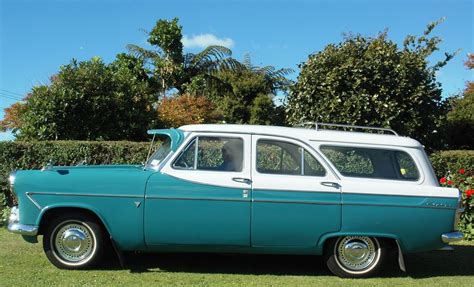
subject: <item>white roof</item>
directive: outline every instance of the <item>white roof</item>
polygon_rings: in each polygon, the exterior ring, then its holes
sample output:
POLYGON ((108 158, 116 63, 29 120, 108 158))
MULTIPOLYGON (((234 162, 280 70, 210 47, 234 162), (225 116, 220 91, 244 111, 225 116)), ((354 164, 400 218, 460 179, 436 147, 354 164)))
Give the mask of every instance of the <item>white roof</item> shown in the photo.
POLYGON ((306 141, 315 141, 336 142, 353 143, 374 144, 411 147, 421 147, 422 145, 417 141, 408 137, 383 134, 343 131, 329 130, 318 130, 306 128, 283 127, 277 126, 251 125, 223 124, 202 124, 200 125, 189 125, 181 126, 179 129, 185 132, 209 132, 232 133, 259 134, 265 135, 284 136, 306 141))

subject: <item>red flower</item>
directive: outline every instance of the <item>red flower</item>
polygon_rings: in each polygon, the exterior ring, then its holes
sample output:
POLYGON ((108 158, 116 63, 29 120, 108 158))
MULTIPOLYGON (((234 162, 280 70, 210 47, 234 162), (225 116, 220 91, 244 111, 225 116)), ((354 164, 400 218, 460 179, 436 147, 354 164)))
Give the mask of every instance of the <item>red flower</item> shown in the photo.
POLYGON ((442 184, 446 183, 447 179, 444 177, 443 177, 438 181, 442 184))
POLYGON ((453 185, 453 181, 450 180, 446 183, 449 185, 453 185))
POLYGON ((465 169, 463 168, 462 167, 459 171, 460 174, 465 174, 465 169))
POLYGON ((468 196, 468 198, 472 196, 473 194, 474 196, 474 190, 470 189, 465 191, 466 195, 467 198, 468 196))

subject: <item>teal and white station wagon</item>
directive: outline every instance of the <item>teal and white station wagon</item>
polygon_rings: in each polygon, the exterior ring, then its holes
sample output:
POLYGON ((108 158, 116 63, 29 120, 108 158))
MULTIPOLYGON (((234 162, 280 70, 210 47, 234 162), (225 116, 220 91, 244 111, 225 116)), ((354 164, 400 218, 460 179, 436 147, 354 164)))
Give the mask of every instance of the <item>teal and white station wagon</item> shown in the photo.
POLYGON ((77 166, 46 166, 41 170, 24 170, 13 172, 10 177, 11 186, 18 199, 19 206, 13 208, 8 228, 12 232, 21 234, 28 242, 37 242, 37 236, 42 235, 44 251, 51 263, 60 268, 71 269, 90 268, 99 262, 107 245, 112 245, 120 257, 121 251, 263 253, 323 255, 330 271, 341 277, 368 277, 379 271, 387 257, 396 254, 401 269, 405 270, 403 254, 446 248, 450 242, 462 240, 463 234, 455 228, 461 211, 459 189, 440 187, 428 158, 421 144, 410 138, 398 136, 393 130, 352 126, 342 126, 352 131, 335 130, 332 124, 314 124, 309 128, 297 128, 243 125, 187 125, 177 129, 149 130, 153 138, 161 138, 161 144, 143 165, 77 166))

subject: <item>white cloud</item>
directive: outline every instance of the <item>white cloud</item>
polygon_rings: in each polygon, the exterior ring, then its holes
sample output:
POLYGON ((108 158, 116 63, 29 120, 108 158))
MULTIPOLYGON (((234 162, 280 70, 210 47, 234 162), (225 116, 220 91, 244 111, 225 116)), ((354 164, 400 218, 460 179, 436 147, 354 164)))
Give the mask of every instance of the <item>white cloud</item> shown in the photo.
POLYGON ((216 45, 223 46, 229 48, 230 48, 234 45, 234 41, 230 38, 219 38, 212 34, 201 34, 197 35, 193 35, 191 38, 186 35, 183 36, 182 42, 185 48, 204 48, 211 45, 216 45))

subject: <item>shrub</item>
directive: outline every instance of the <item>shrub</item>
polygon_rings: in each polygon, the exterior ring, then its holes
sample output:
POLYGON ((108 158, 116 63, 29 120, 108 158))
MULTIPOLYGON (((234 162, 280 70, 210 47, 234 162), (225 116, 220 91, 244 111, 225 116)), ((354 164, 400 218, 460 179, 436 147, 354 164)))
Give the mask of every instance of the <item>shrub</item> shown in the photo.
POLYGON ((432 164, 438 178, 441 178, 445 176, 450 172, 456 172, 463 168, 467 170, 474 170, 474 150, 451 150, 447 151, 443 151, 432 153, 430 157, 432 164))
POLYGON ((448 151, 442 151, 431 154, 430 159, 442 186, 446 186, 458 188, 462 191, 462 200, 465 210, 461 217, 459 224, 459 228, 465 234, 465 238, 469 240, 474 240, 474 201, 472 191, 474 187, 474 150, 450 150, 448 151))
POLYGON ((474 240, 474 193, 474 181, 473 170, 467 170, 462 168, 457 171, 452 171, 447 174, 447 176, 441 178, 440 182, 442 186, 454 187, 460 189, 462 192, 462 204, 465 209, 461 216, 460 220, 459 225, 460 230, 464 233, 465 239, 470 240, 474 240))

